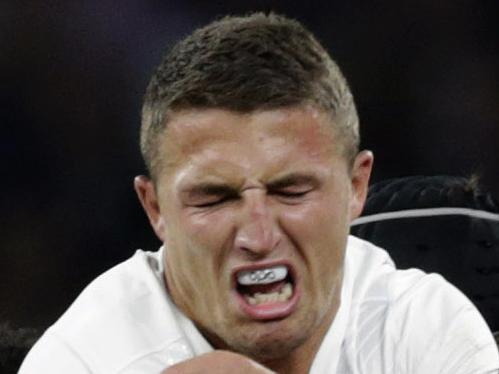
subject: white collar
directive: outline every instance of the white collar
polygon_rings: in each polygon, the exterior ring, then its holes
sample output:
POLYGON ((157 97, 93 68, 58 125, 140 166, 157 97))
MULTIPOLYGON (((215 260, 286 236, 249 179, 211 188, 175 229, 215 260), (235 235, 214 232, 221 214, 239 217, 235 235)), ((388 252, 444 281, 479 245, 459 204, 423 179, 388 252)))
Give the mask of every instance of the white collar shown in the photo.
POLYGON ((349 263, 347 254, 349 245, 348 244, 345 254, 343 279, 340 304, 334 320, 324 338, 313 362, 310 372, 312 374, 335 373, 337 368, 346 331, 351 304, 352 296, 352 290, 351 269, 349 269, 349 263))

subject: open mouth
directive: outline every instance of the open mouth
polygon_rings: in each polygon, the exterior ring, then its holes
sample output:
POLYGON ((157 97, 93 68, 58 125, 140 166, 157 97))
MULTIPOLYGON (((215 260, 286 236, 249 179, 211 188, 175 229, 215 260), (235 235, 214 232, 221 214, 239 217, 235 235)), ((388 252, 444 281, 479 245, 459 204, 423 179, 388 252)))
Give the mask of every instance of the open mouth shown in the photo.
POLYGON ((252 318, 259 319, 269 319, 284 318, 292 312, 297 301, 297 292, 295 292, 295 278, 289 266, 282 264, 276 265, 242 270, 235 272, 236 289, 243 311, 252 318))

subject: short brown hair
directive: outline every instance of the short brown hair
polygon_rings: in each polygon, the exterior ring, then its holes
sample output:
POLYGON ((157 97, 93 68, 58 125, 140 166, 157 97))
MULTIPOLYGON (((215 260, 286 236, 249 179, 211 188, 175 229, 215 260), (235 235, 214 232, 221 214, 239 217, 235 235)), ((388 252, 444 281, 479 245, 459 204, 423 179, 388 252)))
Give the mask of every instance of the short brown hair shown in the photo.
POLYGON ((159 158, 157 140, 166 127, 168 120, 168 114, 176 110, 189 109, 218 108, 241 112, 250 112, 256 110, 274 109, 305 104, 311 104, 331 114, 343 144, 343 152, 351 164, 358 151, 359 138, 357 114, 352 94, 338 66, 311 33, 298 22, 276 14, 253 13, 247 16, 229 16, 211 23, 197 30, 174 46, 165 56, 152 77, 146 92, 142 112, 141 151, 150 175, 154 178, 157 172, 159 158))

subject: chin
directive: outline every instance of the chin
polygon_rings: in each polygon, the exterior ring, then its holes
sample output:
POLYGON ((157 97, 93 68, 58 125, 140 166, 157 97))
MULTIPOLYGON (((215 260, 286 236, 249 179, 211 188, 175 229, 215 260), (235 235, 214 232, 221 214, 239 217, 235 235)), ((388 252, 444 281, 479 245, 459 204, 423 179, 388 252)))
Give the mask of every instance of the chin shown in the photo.
POLYGON ((305 343, 311 336, 315 328, 314 318, 301 318, 299 319, 263 322, 259 322, 257 327, 253 324, 239 328, 237 336, 232 336, 224 341, 230 350, 236 351, 253 359, 259 362, 278 360, 290 355, 294 351, 305 343))
POLYGON ((277 337, 273 338, 269 337, 249 343, 249 341, 236 343, 231 348, 236 351, 253 359, 259 362, 278 360, 288 356, 299 347, 303 345, 307 340, 308 336, 301 336, 295 337, 281 338, 277 337))

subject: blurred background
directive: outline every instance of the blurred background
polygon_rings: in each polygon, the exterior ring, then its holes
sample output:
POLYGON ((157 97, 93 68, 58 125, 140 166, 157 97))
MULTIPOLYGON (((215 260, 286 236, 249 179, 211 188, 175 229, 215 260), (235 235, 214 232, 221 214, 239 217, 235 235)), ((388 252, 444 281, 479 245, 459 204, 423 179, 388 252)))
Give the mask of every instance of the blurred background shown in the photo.
POLYGON ((499 194, 499 2, 495 1, 272 1, 161 1, 157 0, 15 1, 0 1, 0 169, 1 173, 0 216, 0 321, 9 321, 13 326, 44 328, 55 321, 90 280, 108 268, 132 255, 136 249, 154 250, 159 246, 135 196, 132 184, 133 176, 145 172, 138 148, 141 100, 150 75, 166 48, 193 29, 223 15, 272 10, 299 19, 322 41, 342 68, 353 90, 361 120, 363 147, 372 149, 376 155, 374 181, 400 176, 424 174, 480 174, 483 187, 499 194))

